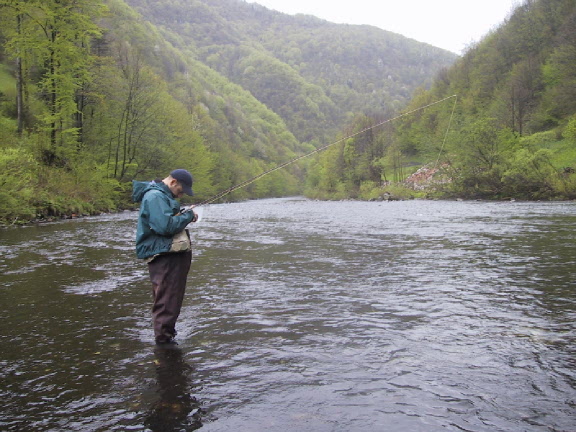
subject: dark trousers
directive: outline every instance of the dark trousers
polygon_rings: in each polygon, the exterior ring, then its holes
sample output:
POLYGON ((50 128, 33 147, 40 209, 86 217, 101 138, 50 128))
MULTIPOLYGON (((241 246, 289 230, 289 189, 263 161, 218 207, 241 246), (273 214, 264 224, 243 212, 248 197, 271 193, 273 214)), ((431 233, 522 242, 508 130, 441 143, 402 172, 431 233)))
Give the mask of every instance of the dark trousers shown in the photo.
POLYGON ((180 312, 185 292, 187 276, 191 265, 192 252, 183 252, 160 255, 148 264, 150 277, 152 284, 153 305, 152 310, 153 324, 156 342, 164 342, 172 338, 176 335, 175 325, 180 312))

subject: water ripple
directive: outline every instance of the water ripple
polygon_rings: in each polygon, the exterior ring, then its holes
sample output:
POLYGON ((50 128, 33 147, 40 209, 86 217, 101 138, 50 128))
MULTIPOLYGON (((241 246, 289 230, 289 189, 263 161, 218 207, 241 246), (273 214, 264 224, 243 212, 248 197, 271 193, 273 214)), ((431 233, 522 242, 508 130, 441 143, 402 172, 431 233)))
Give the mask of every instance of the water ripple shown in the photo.
POLYGON ((153 350, 149 317, 150 291, 145 265, 135 259, 132 245, 136 215, 129 213, 1 232, 2 344, 17 343, 18 350, 4 350, 0 359, 1 394, 5 403, 0 429, 50 431, 196 430, 217 431, 428 431, 438 430, 534 432, 573 430, 576 404, 576 299, 573 279, 576 207, 575 203, 395 202, 391 203, 313 202, 302 199, 282 199, 209 206, 193 231, 195 257, 179 326, 180 349, 169 355, 153 350))

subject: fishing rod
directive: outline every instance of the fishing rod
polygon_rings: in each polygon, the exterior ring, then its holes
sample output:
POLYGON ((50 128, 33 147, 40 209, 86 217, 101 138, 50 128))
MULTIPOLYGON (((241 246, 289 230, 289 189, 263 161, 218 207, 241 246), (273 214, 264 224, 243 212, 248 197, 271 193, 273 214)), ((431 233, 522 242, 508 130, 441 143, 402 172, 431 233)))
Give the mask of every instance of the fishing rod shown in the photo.
POLYGON ((334 145, 361 134, 370 130, 412 114, 448 100, 457 97, 457 95, 453 95, 442 99, 412 110, 363 129, 357 132, 320 147, 306 154, 295 157, 292 159, 253 177, 229 188, 199 203, 183 208, 181 213, 184 213, 192 210, 192 209, 210 204, 227 195, 237 190, 245 187, 251 184, 265 176, 281 169, 305 158, 321 152, 334 145))

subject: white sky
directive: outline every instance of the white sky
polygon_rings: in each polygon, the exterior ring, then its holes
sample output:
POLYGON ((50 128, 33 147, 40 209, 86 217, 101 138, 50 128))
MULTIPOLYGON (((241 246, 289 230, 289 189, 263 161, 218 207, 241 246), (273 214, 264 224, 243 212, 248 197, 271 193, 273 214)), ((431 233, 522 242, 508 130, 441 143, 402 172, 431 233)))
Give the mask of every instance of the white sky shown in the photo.
POLYGON ((460 54, 472 43, 480 41, 491 29, 501 24, 516 6, 522 4, 524 0, 352 0, 345 2, 338 0, 246 0, 250 3, 258 3, 271 9, 290 14, 302 13, 315 16, 336 23, 359 24, 368 24, 412 38, 460 54))

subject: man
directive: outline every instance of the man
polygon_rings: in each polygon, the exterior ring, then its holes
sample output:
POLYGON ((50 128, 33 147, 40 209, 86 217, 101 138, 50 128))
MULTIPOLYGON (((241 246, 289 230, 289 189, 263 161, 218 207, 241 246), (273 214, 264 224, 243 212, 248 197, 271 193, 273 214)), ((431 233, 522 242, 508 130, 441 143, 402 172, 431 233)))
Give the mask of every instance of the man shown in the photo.
POLYGON ((181 308, 185 291, 187 275, 190 269, 192 254, 189 235, 185 227, 191 222, 196 222, 197 218, 193 211, 181 213, 178 199, 185 194, 192 196, 192 175, 185 169, 175 169, 166 179, 149 182, 133 181, 133 192, 132 197, 134 202, 141 202, 136 237, 136 250, 138 258, 145 259, 148 263, 150 277, 152 284, 153 304, 152 311, 155 340, 158 345, 175 344, 176 331, 175 327, 181 308), (184 238, 184 247, 176 240, 184 238))

